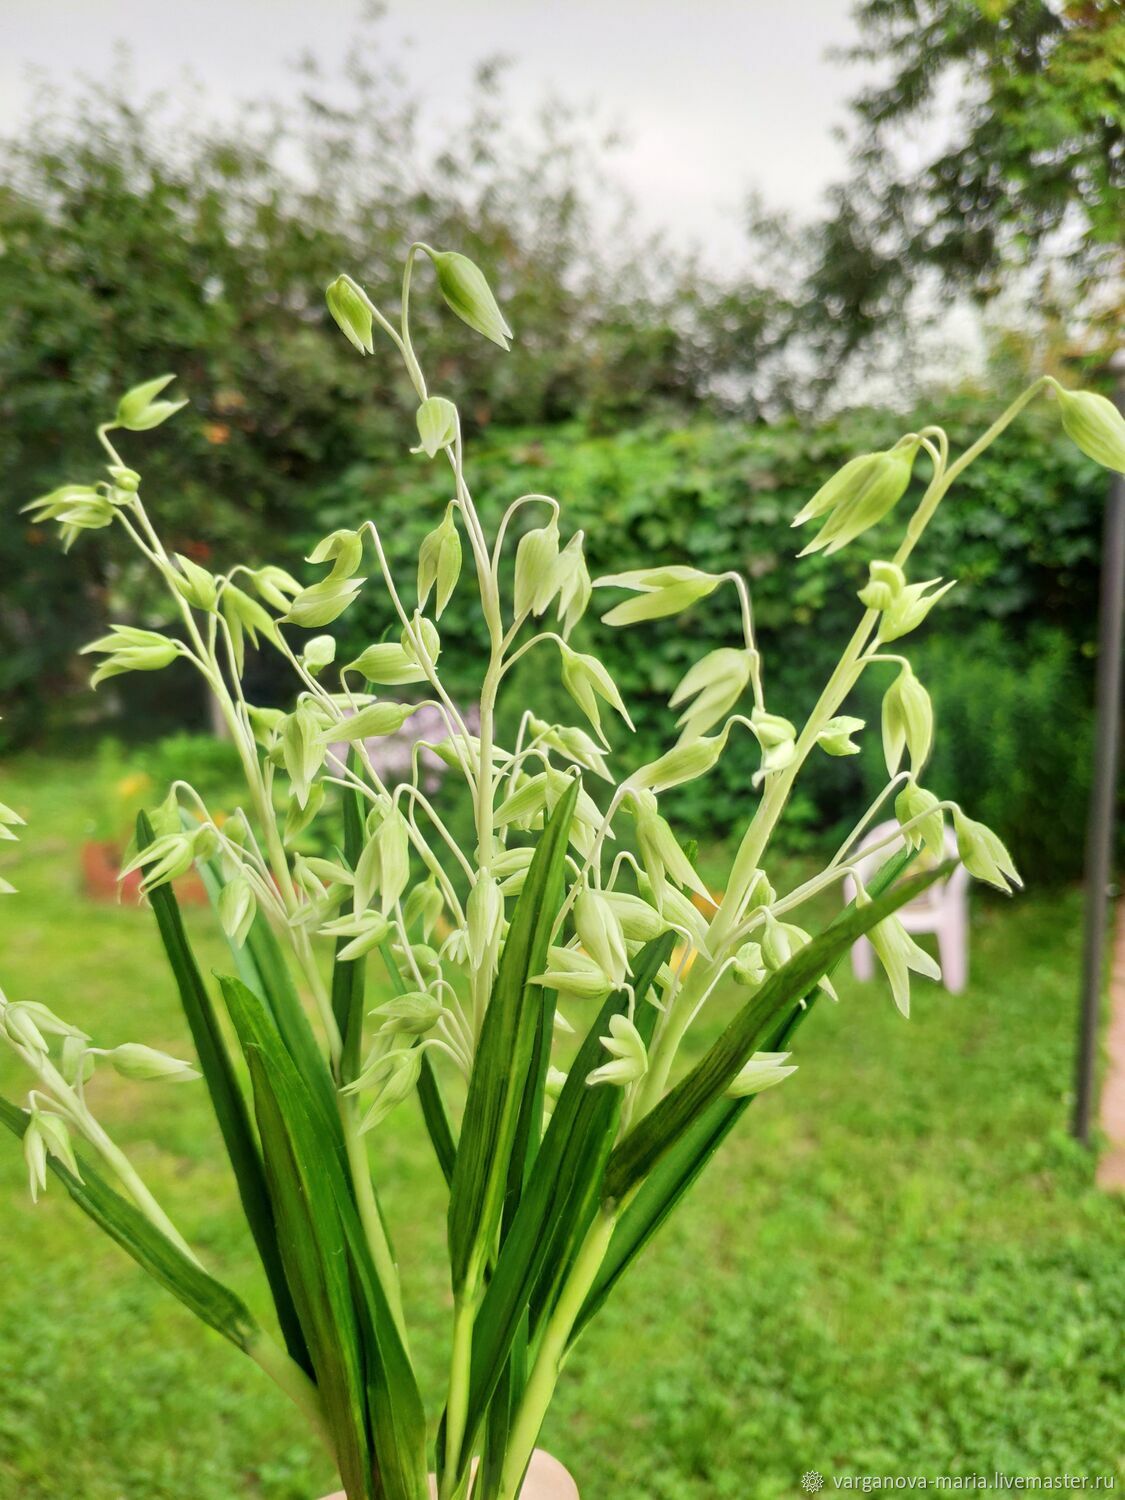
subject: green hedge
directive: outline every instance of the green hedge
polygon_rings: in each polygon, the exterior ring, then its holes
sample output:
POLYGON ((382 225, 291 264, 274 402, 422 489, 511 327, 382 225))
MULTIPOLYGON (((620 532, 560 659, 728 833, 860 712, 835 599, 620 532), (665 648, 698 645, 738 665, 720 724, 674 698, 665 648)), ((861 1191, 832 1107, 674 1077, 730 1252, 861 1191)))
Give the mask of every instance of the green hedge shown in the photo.
MULTIPOLYGON (((912 577, 956 577, 959 583, 910 644, 939 706, 933 785, 993 821, 1037 867, 1068 875, 1079 867, 1096 614, 1096 581, 1105 475, 1062 438, 1049 408, 1026 417, 973 466, 946 499, 916 555, 912 577), (1062 809, 1063 837, 1033 831, 1054 807, 1062 809)), ((801 504, 848 456, 893 442, 900 433, 927 420, 942 420, 956 451, 976 437, 996 413, 980 399, 959 396, 922 416, 859 409, 818 426, 719 424, 591 437, 576 427, 496 433, 473 446, 468 467, 478 504, 491 523, 518 494, 543 490, 561 500, 568 529, 583 527, 594 574, 652 562, 689 561, 712 572, 738 567, 751 579, 771 709, 797 719, 809 708, 856 620, 867 558, 890 554, 927 468, 920 460, 915 486, 889 522, 838 557, 794 559, 801 542, 788 523, 801 504)), ((708 648, 737 638, 738 614, 734 591, 724 589, 684 616, 632 631, 610 632, 592 611, 575 639, 607 660, 635 714, 638 734, 626 753, 646 760, 668 744, 667 696, 687 666, 708 648)), ((333 526, 375 517, 401 581, 411 579, 418 542, 449 497, 444 465, 417 457, 405 463, 354 465, 310 524, 306 542, 333 526)), ((788 816, 791 844, 850 817, 879 762, 871 740, 867 755, 841 761, 818 755, 788 816)), ((752 741, 738 733, 712 776, 677 793, 678 812, 700 829, 719 835, 748 812, 757 753, 752 741)), ((472 645, 482 645, 470 589, 463 582, 442 622, 445 670, 456 689, 471 691, 472 645)), ((549 648, 525 658, 508 705, 538 704, 572 717, 549 648)), ((355 646, 382 635, 392 621, 375 580, 341 623, 355 646)), ((881 678, 858 692, 859 710, 876 726, 881 678)), ((540 523, 528 507, 518 528, 540 523)))

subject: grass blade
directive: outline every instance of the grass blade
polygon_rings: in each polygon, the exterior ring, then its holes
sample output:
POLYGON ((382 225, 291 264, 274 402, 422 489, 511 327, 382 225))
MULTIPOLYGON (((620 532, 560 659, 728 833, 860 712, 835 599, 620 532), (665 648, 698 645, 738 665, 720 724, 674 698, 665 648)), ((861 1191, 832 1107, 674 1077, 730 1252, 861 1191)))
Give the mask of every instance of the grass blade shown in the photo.
MULTIPOLYGON (((363 956, 354 960, 342 960, 339 955, 349 940, 342 936, 336 942, 331 985, 331 1005, 342 1043, 340 1071, 342 1083, 351 1082, 358 1073, 362 1039, 366 960, 363 956)), ((344 856, 348 868, 354 872, 362 853, 364 841, 364 825, 359 793, 352 788, 343 790, 344 856)), ((354 767, 354 750, 350 758, 354 767)))
MULTIPOLYGON (((80 1179, 52 1154, 48 1158, 49 1169, 63 1183, 73 1201, 142 1268, 206 1324, 246 1352, 261 1331, 243 1301, 186 1256, 133 1205, 114 1190, 92 1167, 83 1161, 80 1179)), ((21 1140, 30 1121, 27 1113, 0 1097, 0 1121, 21 1140)))
POLYGON ((855 940, 937 880, 949 875, 955 863, 951 861, 917 874, 877 896, 861 907, 852 906, 769 978, 739 1012, 701 1061, 633 1128, 613 1153, 605 1177, 602 1200, 608 1204, 619 1201, 641 1182, 675 1144, 723 1093, 749 1058, 775 1032, 795 1003, 807 993, 855 940))
MULTIPOLYGON (((150 902, 181 1001, 217 1121, 235 1177, 240 1201, 267 1279, 282 1335, 290 1356, 309 1373, 312 1366, 281 1260, 273 1211, 260 1154, 241 1087, 235 1073, 217 1013, 190 946, 177 901, 170 884, 151 891, 150 902)), ((138 850, 147 847, 155 835, 145 812, 138 814, 136 833, 138 850)))
MULTIPOLYGON (((628 993, 622 989, 610 996, 584 1039, 556 1105, 475 1321, 470 1378, 469 1413, 465 1446, 470 1447, 485 1410, 501 1380, 506 1361, 537 1290, 542 1303, 563 1274, 586 1233, 597 1206, 601 1177, 615 1138, 623 1097, 622 1090, 610 1086, 590 1088, 585 1078, 605 1058, 601 1040, 611 1016, 628 1008, 628 993)), ((633 985, 638 1008, 674 945, 676 935, 669 933, 643 947, 634 965, 633 985)))
POLYGON ((223 990, 250 1065, 265 1161, 275 1197, 283 1249, 306 1331, 349 1496, 383 1495, 389 1500, 425 1500, 425 1418, 413 1371, 364 1238, 343 1156, 334 1144, 339 1128, 326 1122, 318 1095, 304 1080, 283 1041, 264 1002, 237 979, 222 979, 223 990))
POLYGON ((561 798, 548 821, 530 865, 525 884, 514 909, 490 1002, 485 1016, 468 1093, 451 1189, 448 1224, 451 1267, 455 1292, 468 1283, 478 1283, 498 1232, 525 1084, 532 1060, 541 1009, 538 987, 528 984, 529 976, 544 969, 551 931, 561 903, 569 827, 580 786, 576 778, 561 798))
MULTIPOLYGON (((722 1098, 708 1108, 649 1174, 620 1219, 607 1255, 573 1328, 573 1341, 603 1304, 617 1282, 675 1209, 757 1095, 738 1099, 722 1098)), ((765 1050, 784 1051, 792 1037, 816 1005, 820 991, 814 988, 806 993, 766 1044, 765 1050)), ((917 857, 917 851, 904 848, 885 862, 868 883, 868 894, 874 897, 888 889, 917 857)), ((832 924, 838 924, 854 906, 854 901, 832 924)))

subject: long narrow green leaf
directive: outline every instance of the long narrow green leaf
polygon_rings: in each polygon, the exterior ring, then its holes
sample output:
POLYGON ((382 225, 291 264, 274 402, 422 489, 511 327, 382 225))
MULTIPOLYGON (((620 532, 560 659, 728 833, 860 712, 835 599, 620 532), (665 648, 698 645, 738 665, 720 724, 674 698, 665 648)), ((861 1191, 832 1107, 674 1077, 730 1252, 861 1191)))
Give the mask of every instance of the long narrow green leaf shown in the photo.
POLYGON ((524 1086, 532 1058, 540 1013, 539 986, 529 984, 529 977, 544 968, 551 931, 561 903, 568 835, 580 783, 575 779, 558 803, 547 824, 531 862, 523 890, 516 902, 481 1034, 468 1093, 450 1195, 449 1244, 454 1290, 481 1274, 498 1232, 524 1086))
POLYGON ((292 1141, 293 1110, 286 1116, 278 1105, 261 1048, 249 1041, 245 1049, 254 1089, 255 1107, 281 1234, 281 1249, 309 1346, 338 1466, 349 1498, 371 1500, 376 1495, 364 1379, 363 1334, 355 1315, 350 1269, 339 1216, 324 1171, 303 1172, 292 1141))
POLYGON ((239 980, 223 979, 224 994, 250 1064, 266 1165, 276 1197, 283 1249, 291 1275, 299 1280, 298 1307, 309 1320, 308 1334, 313 1361, 324 1392, 328 1418, 342 1447, 341 1466, 349 1495, 368 1496, 373 1481, 386 1500, 422 1500, 426 1493, 425 1415, 411 1365, 362 1232, 345 1163, 332 1146, 319 1099, 302 1077, 280 1036, 266 1005, 239 980))
MULTIPOLYGON (((57 1157, 48 1156, 48 1167, 66 1188, 73 1201, 140 1266, 202 1321, 245 1351, 261 1331, 241 1299, 188 1258, 131 1203, 114 1190, 89 1163, 81 1163, 81 1178, 76 1177, 57 1157)), ((28 1126, 29 1115, 5 1099, 0 1098, 0 1122, 21 1140, 28 1126)))
MULTIPOLYGON (((272 1206, 261 1159, 243 1094, 230 1057, 217 1013, 190 946, 177 901, 170 884, 151 891, 150 901, 165 952, 169 961, 222 1137, 232 1166, 243 1211, 266 1275, 283 1339, 292 1358, 310 1373, 311 1364, 281 1260, 272 1206)), ((138 849, 146 848, 155 835, 144 811, 137 817, 136 838, 138 849)))
MULTIPOLYGON (((737 1099, 723 1098, 712 1104, 648 1175, 620 1219, 606 1257, 573 1329, 574 1340, 606 1300, 616 1283, 672 1213, 757 1095, 737 1099)), ((813 987, 793 1006, 785 1020, 767 1043, 764 1050, 784 1051, 796 1030, 814 1010, 820 991, 813 987)), ((904 849, 887 860, 868 883, 868 894, 874 897, 891 887, 918 855, 916 850, 904 849)), ((831 925, 838 925, 847 911, 854 909, 854 902, 831 925)))
POLYGON ((750 1057, 776 1029, 795 1002, 807 992, 858 937, 952 870, 953 861, 930 870, 918 873, 859 907, 853 907, 806 945, 768 979, 740 1011, 704 1057, 624 1139, 611 1156, 603 1187, 603 1202, 616 1203, 647 1176, 657 1163, 723 1093, 750 1057))
MULTIPOLYGON (((342 1041, 340 1073, 342 1083, 352 1082, 358 1072, 362 1039, 366 960, 362 957, 354 960, 342 960, 339 955, 349 939, 342 937, 337 940, 332 975, 331 1000, 333 1013, 342 1041)), ((363 818, 358 791, 350 787, 343 790, 344 855, 348 868, 354 872, 363 851, 364 835, 363 818)), ((353 750, 350 759, 354 769, 356 756, 353 750)))
MULTIPOLYGON (((280 947, 267 919, 259 912, 252 924, 245 942, 239 946, 228 938, 228 943, 240 980, 268 1004, 280 1032, 303 1075, 325 1100, 331 1100, 334 1088, 326 1059, 316 1039, 280 947)), ((198 869, 214 908, 226 882, 216 861, 200 862, 198 869)))
MULTIPOLYGON (((585 1078, 605 1058, 601 1041, 612 1017, 628 1008, 628 992, 622 989, 609 996, 579 1049, 552 1115, 475 1321, 465 1450, 471 1447, 477 1426, 501 1378, 505 1362, 537 1287, 550 1288, 561 1278, 577 1245, 584 1237, 597 1206, 600 1179, 615 1138, 624 1092, 612 1086, 589 1087, 585 1078)), ((676 941, 674 933, 668 933, 644 946, 634 964, 633 987, 638 1009, 676 941)))
POLYGON ((277 939, 267 920, 260 913, 251 926, 245 946, 259 978, 259 985, 248 985, 252 990, 257 989, 269 1007, 279 1032, 299 1072, 330 1113, 334 1113, 334 1086, 325 1055, 317 1041, 308 1017, 277 939))
POLYGON ((416 1087, 427 1131, 441 1170, 448 1186, 452 1185, 457 1153, 457 1146, 438 1080, 428 1053, 423 1049, 421 1056, 421 1067, 416 1087))

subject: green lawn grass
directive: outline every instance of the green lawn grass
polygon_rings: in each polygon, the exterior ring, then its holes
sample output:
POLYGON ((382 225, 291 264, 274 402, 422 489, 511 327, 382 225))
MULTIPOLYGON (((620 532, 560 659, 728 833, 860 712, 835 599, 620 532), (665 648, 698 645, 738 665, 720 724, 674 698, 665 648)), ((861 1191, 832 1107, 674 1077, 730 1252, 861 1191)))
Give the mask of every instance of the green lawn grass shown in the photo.
MULTIPOLYGON (((843 976, 840 1006, 821 1005, 800 1038, 797 1076, 758 1102, 696 1191, 577 1347, 544 1438, 575 1472, 585 1500, 727 1500, 797 1494, 803 1470, 842 1475, 1125 1475, 1122 1315, 1125 1310, 1125 1207, 1093 1188, 1091 1161, 1066 1140, 1081 912, 1078 892, 1032 892, 1010 903, 974 895, 972 987, 959 998, 919 984, 910 1023, 898 1016, 882 983, 863 988, 843 976)), ((17 1147, 0 1141, 0 1378, 0 1500, 315 1500, 334 1478, 288 1405, 240 1354, 194 1321, 83 1220, 56 1185, 32 1208, 17 1147)), ((138 1039, 186 1055, 190 1047, 149 913, 86 902, 78 892, 77 853, 91 790, 87 764, 19 761, 4 769, 2 795, 30 819, 21 845, 5 845, 1 873, 21 890, 0 906, 0 981, 11 998, 41 998, 106 1044, 138 1039)), ((138 1085, 99 1075, 91 1091, 96 1107, 210 1267, 264 1312, 264 1301, 202 1085, 138 1085)), ((432 1404, 444 1363, 450 1300, 443 1272, 444 1196, 417 1118, 404 1107, 372 1143, 405 1278, 414 1349, 432 1404)), ((230 963, 205 911, 188 916, 203 967, 230 963)), ((18 1095, 20 1070, 0 1055, 0 1089, 18 1095)))

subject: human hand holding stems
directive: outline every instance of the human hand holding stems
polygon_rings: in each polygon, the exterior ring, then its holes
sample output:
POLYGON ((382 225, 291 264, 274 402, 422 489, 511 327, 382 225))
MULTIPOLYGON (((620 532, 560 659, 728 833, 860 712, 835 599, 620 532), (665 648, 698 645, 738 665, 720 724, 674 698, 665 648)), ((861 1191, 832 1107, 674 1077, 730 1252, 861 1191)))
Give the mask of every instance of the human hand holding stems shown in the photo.
MULTIPOLYGON (((453 494, 421 546, 414 590, 392 570, 376 518, 325 537, 308 559, 326 574, 304 585, 281 567, 239 564, 218 575, 166 550, 116 435, 154 429, 177 412, 165 376, 130 390, 97 434, 108 460, 105 479, 63 486, 28 507, 36 522, 57 521, 67 547, 83 532, 118 524, 166 585, 177 634, 117 625, 86 649, 101 658, 92 680, 186 663, 212 691, 245 773, 247 807, 220 821, 185 781, 143 819, 126 869, 141 870, 199 1056, 195 1067, 134 1043, 105 1049, 38 1001, 0 999, 0 1032, 33 1076, 25 1110, 3 1103, 0 1117, 22 1139, 35 1195, 53 1172, 83 1209, 174 1294, 256 1360, 301 1408, 337 1462, 349 1500, 425 1500, 428 1439, 392 1242, 368 1153, 391 1113, 416 1093, 449 1192, 448 1241, 454 1303, 447 1388, 435 1448, 442 1499, 515 1500, 569 1347, 756 1094, 792 1075, 790 1040, 851 941, 868 933, 907 1012, 910 971, 935 972, 893 913, 943 872, 943 820, 949 812, 968 871, 1006 891, 1018 876, 999 838, 920 782, 934 731, 929 696, 895 643, 920 626, 951 584, 908 580, 913 548, 958 477, 1038 394, 1054 392, 1066 430, 1090 458, 1125 471, 1125 422, 1104 398, 1037 380, 960 456, 935 425, 843 466, 795 519, 820 525, 807 551, 848 547, 902 503, 920 461, 930 474, 892 558, 872 560, 856 630, 801 728, 768 704, 749 587, 741 575, 656 563, 590 582, 581 532, 563 540, 561 507, 548 495, 521 495, 489 538, 473 500, 457 406, 429 388, 410 334, 410 302, 416 270, 427 260, 450 310, 503 349, 512 335, 483 274, 463 256, 416 243, 406 255, 397 323, 345 275, 328 288, 329 311, 361 354, 373 354, 377 330, 400 357, 416 396, 419 457, 448 464, 453 494), (85 1084, 99 1064, 158 1081, 206 1081, 276 1312, 277 1338, 211 1275, 85 1102, 85 1084), (722 586, 738 591, 742 637, 695 662, 672 695, 672 743, 655 761, 618 775, 602 715, 632 723, 610 670, 571 638, 598 586, 626 593, 603 618, 620 629, 701 606, 722 586), (782 893, 767 875, 772 838, 800 772, 813 754, 859 754, 864 723, 844 711, 861 675, 891 668, 880 725, 888 782, 823 871, 782 893), (692 901, 705 892, 688 850, 661 812, 661 793, 711 770, 735 734, 760 746, 759 801, 735 848, 721 901, 708 919, 692 901), (381 777, 371 740, 397 732, 424 701, 439 713, 446 735, 433 748, 464 782, 473 807, 472 844, 460 847, 423 783, 419 755, 399 785, 381 777), (468 559, 487 635, 475 729, 442 678, 440 620, 468 559), (582 723, 549 725, 525 710, 510 746, 497 733, 509 669, 532 651, 556 663, 582 723), (198 972, 170 884, 195 863, 202 869, 232 951, 219 1002, 198 972), (331 626, 367 587, 384 591, 398 630, 338 670, 331 626), (293 673, 296 697, 289 712, 250 703, 242 683, 246 640, 278 651, 293 673), (865 889, 848 851, 892 795, 903 842, 865 889), (719 987, 738 997, 726 1028, 693 1067, 680 1064, 683 1040, 719 987), (850 875, 860 891, 855 903, 815 938, 791 918, 806 901, 850 875), (344 843, 329 856, 301 852, 307 829, 343 811, 344 843), (384 965, 393 996, 371 1006, 365 970, 372 954, 384 965), (554 1031, 564 1024, 582 1038, 568 1071, 553 1056, 554 1031), (443 1094, 451 1070, 465 1083, 466 1105, 456 1126, 443 1094), (233 1024, 243 1063, 229 1053, 221 1009, 233 1024), (934 855, 929 868, 903 875, 920 847, 934 855)), ((0 832, 12 838, 19 816, 0 807, 0 832)))

